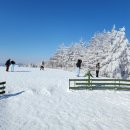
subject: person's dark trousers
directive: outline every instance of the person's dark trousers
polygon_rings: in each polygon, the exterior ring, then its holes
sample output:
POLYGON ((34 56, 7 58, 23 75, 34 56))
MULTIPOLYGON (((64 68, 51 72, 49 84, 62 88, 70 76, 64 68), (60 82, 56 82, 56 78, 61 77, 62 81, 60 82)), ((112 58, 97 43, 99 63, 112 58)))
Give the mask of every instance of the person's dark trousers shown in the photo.
POLYGON ((9 69, 9 66, 6 66, 6 70, 8 73, 9 69))
POLYGON ((96 77, 100 76, 99 75, 99 71, 97 69, 96 71, 96 77))

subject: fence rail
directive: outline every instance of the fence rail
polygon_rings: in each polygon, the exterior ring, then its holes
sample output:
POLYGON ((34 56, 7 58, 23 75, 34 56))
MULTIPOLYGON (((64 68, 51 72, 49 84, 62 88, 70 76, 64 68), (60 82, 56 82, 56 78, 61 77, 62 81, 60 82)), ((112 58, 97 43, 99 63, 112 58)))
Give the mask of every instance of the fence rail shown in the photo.
POLYGON ((93 79, 69 79, 69 89, 94 89, 92 90, 100 89, 98 90, 103 89, 109 89, 124 90, 130 90, 130 80, 118 79, 95 79, 91 78, 93 79))

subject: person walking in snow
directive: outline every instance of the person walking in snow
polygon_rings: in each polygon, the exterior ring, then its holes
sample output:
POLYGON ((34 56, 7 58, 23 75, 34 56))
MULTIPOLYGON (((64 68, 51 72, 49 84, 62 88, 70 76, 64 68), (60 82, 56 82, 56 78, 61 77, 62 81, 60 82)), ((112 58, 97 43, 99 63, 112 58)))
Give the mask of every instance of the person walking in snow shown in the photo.
POLYGON ((14 72, 15 61, 11 60, 11 72, 14 72))
POLYGON ((96 66, 96 77, 99 77, 100 63, 97 63, 96 66))
POLYGON ((42 63, 40 67, 40 70, 44 70, 44 61, 42 61, 42 63))
POLYGON ((81 66, 82 60, 80 59, 79 58, 76 64, 77 70, 77 77, 79 77, 80 73, 81 66))
POLYGON ((8 59, 5 64, 7 73, 9 71, 10 63, 11 65, 10 60, 10 59, 8 59))

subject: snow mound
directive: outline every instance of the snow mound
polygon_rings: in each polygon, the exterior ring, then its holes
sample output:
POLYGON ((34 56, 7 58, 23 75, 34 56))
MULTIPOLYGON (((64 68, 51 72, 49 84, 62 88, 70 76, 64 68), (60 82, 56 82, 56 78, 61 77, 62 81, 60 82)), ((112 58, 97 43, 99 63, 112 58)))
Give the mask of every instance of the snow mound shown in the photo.
POLYGON ((45 71, 41 71, 38 69, 18 67, 15 68, 15 72, 5 72, 5 67, 0 67, 0 75, 1 73, 0 81, 7 81, 6 88, 6 95, 0 95, 0 130, 29 130, 27 129, 34 130, 111 130, 109 129, 116 130, 130 130, 130 105, 129 101, 130 97, 130 92, 123 91, 117 92, 119 91, 91 91, 87 90, 81 91, 76 91, 68 90, 69 84, 69 78, 76 78, 74 73, 67 72, 62 70, 50 69, 45 69, 45 71))

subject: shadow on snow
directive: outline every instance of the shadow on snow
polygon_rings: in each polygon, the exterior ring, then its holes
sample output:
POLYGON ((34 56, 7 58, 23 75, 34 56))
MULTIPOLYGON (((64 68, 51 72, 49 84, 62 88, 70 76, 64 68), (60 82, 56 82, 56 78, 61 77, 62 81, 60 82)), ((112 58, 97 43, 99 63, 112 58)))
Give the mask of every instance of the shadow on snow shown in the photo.
POLYGON ((17 93, 11 94, 5 94, 0 96, 0 100, 5 99, 12 97, 17 96, 25 92, 26 91, 22 91, 17 93))
POLYGON ((9 71, 12 72, 32 72, 30 71, 9 71))

